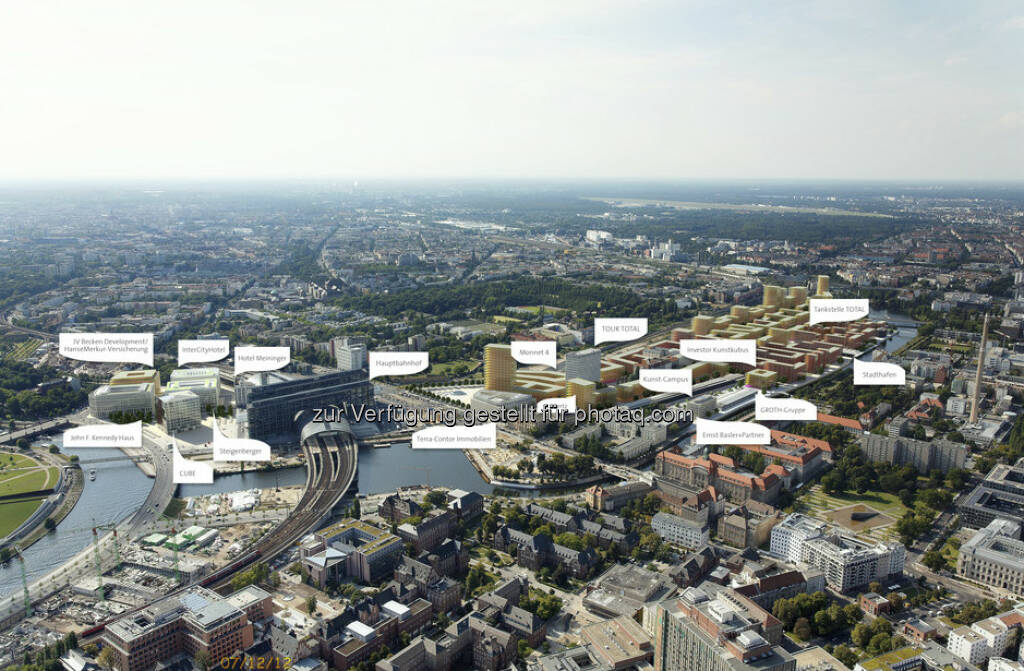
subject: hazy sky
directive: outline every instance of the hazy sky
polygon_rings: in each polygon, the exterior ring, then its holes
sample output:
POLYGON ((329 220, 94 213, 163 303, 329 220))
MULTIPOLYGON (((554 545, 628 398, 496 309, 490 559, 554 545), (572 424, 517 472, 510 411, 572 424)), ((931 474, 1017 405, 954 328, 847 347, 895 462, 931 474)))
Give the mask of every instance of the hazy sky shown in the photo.
POLYGON ((571 177, 698 178, 702 177, 1024 179, 1024 3, 973 1, 658 2, 594 0, 279 1, 167 0, 116 2, 4 2, 0 29, 0 179, 200 177, 571 177))

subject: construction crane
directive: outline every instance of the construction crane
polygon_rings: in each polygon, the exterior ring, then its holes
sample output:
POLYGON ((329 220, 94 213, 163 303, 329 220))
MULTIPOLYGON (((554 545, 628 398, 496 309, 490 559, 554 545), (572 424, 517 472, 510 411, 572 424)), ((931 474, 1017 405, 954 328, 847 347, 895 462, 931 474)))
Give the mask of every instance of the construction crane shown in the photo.
POLYGON ((103 573, 101 555, 99 544, 98 528, 94 526, 92 530, 94 541, 94 553, 98 582, 99 601, 105 601, 105 591, 103 583, 103 573))
POLYGON ((30 596, 25 565, 25 561, 21 551, 16 549, 18 561, 19 560, 21 575, 24 597, 25 617, 27 618, 31 616, 32 612, 32 604, 30 596))
MULTIPOLYGON (((172 543, 173 561, 175 583, 180 584, 181 580, 180 575, 179 562, 178 543, 172 543)), ((173 539, 177 536, 176 526, 177 520, 161 513, 160 518, 171 522, 171 529, 170 529, 173 539)))
POLYGON ((99 598, 100 602, 105 600, 105 590, 103 582, 103 569, 100 545, 100 538, 99 531, 102 530, 111 532, 113 536, 113 540, 115 560, 115 568, 120 570, 122 562, 120 553, 119 542, 116 525, 111 523, 107 523, 96 525, 95 522, 92 531, 94 542, 94 553, 98 584, 99 598))
POLYGON ((111 523, 96 525, 93 530, 95 535, 98 530, 110 531, 113 535, 116 568, 120 570, 122 562, 120 552, 118 535, 116 525, 111 523))

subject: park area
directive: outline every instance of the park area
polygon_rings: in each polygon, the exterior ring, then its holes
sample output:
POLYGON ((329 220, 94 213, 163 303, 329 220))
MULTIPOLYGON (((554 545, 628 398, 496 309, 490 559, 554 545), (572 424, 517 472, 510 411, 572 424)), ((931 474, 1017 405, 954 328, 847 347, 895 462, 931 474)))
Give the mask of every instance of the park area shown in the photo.
POLYGON ((860 494, 853 492, 846 492, 839 494, 825 494, 820 484, 816 484, 798 500, 798 511, 837 525, 874 540, 887 540, 898 535, 894 523, 904 515, 907 509, 896 495, 878 491, 867 492, 860 494))
POLYGON ((31 456, 0 451, 0 497, 4 497, 0 502, 0 538, 5 537, 16 529, 36 511, 45 497, 36 492, 56 486, 59 481, 59 468, 44 465, 31 456))
POLYGON ((830 521, 858 534, 873 529, 895 523, 895 519, 869 506, 862 504, 856 504, 824 513, 826 517, 830 521))

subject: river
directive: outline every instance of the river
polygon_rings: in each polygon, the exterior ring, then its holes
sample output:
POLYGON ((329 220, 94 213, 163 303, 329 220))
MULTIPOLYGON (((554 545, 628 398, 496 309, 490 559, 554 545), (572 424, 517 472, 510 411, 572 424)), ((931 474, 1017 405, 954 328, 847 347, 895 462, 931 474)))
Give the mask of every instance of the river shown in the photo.
MULTIPOLYGON (((149 493, 152 483, 131 461, 94 464, 98 475, 95 481, 86 481, 84 491, 76 506, 55 532, 42 538, 24 552, 26 569, 30 581, 61 565, 83 549, 92 539, 92 527, 96 524, 111 524, 126 518, 142 504, 149 493)), ((460 450, 414 450, 407 444, 399 444, 389 448, 359 448, 358 491, 363 495, 391 491, 400 487, 426 484, 477 491, 486 494, 494 491, 494 487, 483 479, 460 450)), ((271 472, 256 471, 221 476, 211 485, 182 485, 178 495, 188 496, 299 484, 305 482, 305 468, 295 467, 271 472)), ((17 562, 0 568, 0 596, 20 588, 21 578, 17 562)), ((900 326, 885 348, 893 352, 916 336, 917 328, 900 326)), ((66 451, 86 459, 98 459, 122 454, 119 450, 107 448, 85 448, 66 451)), ((903 321, 911 319, 904 315, 873 312, 869 318, 885 321, 890 317, 903 321)), ((61 442, 59 435, 40 441, 45 444, 61 442)))
MULTIPOLYGON (((918 327, 898 326, 890 339, 884 344, 884 349, 889 352, 894 352, 918 335, 918 327)), ((895 320, 901 323, 910 322, 914 321, 910 316, 897 313, 892 313, 885 311, 875 311, 871 310, 869 314, 869 319, 887 322, 891 320, 895 320)), ((860 358, 870 357, 870 353, 861 357, 860 358)))
MULTIPOLYGON (((407 442, 387 448, 360 447, 356 486, 360 494, 371 494, 393 491, 400 487, 425 484, 490 493, 494 488, 483 479, 460 450, 413 450, 407 442)), ((179 487, 179 496, 187 497, 257 488, 303 484, 306 476, 304 467, 295 467, 274 471, 254 471, 243 474, 235 473, 218 477, 212 485, 183 485, 179 487)))
MULTIPOLYGON (((144 475, 133 462, 125 460, 100 463, 88 467, 95 468, 97 476, 95 481, 86 480, 82 494, 74 508, 53 533, 45 535, 24 551, 26 572, 30 582, 63 564, 92 542, 92 527, 96 525, 117 523, 130 515, 144 502, 150 491, 153 481, 144 475)), ((0 596, 21 588, 21 576, 18 561, 13 561, 4 567, 0 567, 0 596)), ((83 448, 66 450, 67 454, 77 455, 83 459, 97 459, 124 456, 118 448, 83 448)), ((44 444, 60 443, 60 435, 41 440, 44 444)))
MULTIPOLYGON (((30 582, 66 562, 91 543, 93 525, 116 523, 128 517, 146 500, 153 482, 132 462, 126 460, 94 464, 85 468, 96 468, 96 481, 86 479, 84 491, 71 513, 61 522, 56 531, 41 538, 24 552, 26 572, 30 582)), ((358 470, 358 491, 363 494, 391 491, 403 486, 426 484, 490 493, 494 488, 483 480, 461 451, 453 450, 414 451, 407 444, 384 448, 360 448, 358 470)), ((219 476, 212 485, 180 485, 178 495, 186 497, 251 489, 304 484, 306 475, 303 466, 273 471, 255 471, 219 476)), ((0 595, 6 595, 22 586, 18 562, 11 562, 5 567, 0 567, 0 595)), ((67 449, 67 454, 77 454, 83 460, 124 456, 119 449, 108 448, 67 449)), ((60 435, 40 440, 44 444, 61 444, 60 435)))

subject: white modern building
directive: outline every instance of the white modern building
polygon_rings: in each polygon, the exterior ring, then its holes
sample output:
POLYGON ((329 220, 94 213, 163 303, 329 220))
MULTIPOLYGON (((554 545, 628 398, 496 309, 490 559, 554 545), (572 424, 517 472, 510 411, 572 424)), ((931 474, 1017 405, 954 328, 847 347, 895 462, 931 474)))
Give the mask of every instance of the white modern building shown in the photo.
POLYGON ((113 412, 146 412, 153 414, 155 410, 155 402, 154 387, 152 383, 105 385, 99 387, 89 394, 89 410, 91 415, 99 419, 108 419, 113 412))
POLYGON ((1024 671, 1024 666, 1021 662, 1000 657, 993 657, 989 659, 988 671, 1024 671))
POLYGON ((985 639, 988 650, 986 656, 997 656, 1003 654, 1010 642, 1011 629, 998 617, 990 617, 972 624, 971 628, 985 639))
POLYGON ((853 537, 841 534, 817 521, 799 514, 792 514, 772 530, 770 549, 771 553, 786 560, 811 566, 823 572, 828 585, 837 591, 844 592, 903 572, 906 554, 904 546, 897 542, 868 543, 853 537))
POLYGON ((164 392, 189 392, 195 394, 200 400, 201 409, 205 409, 211 406, 215 407, 220 404, 219 399, 219 379, 215 377, 194 377, 196 378, 173 379, 164 386, 164 392))
POLYGON ((507 423, 517 427, 524 428, 531 424, 529 410, 535 403, 535 399, 531 395, 515 392, 506 392, 481 389, 475 392, 470 401, 470 409, 475 412, 497 413, 497 417, 502 418, 506 417, 510 419, 518 415, 516 419, 507 423))
POLYGON ((946 414, 961 417, 969 415, 971 402, 968 398, 962 396, 950 396, 946 402, 946 414))
POLYGON ((564 370, 566 380, 578 378, 594 382, 601 382, 601 351, 595 348, 589 348, 580 351, 570 352, 565 355, 564 370))
POLYGON ((219 380, 220 376, 220 372, 218 368, 212 367, 203 367, 199 368, 179 368, 171 372, 169 380, 186 380, 211 378, 219 380))
POLYGON ((980 665, 989 655, 989 649, 986 639, 971 627, 961 626, 951 631, 948 636, 947 648, 950 652, 973 665, 980 665))
POLYGON ((709 528, 669 513, 659 512, 654 515, 651 522, 651 529, 667 542, 690 549, 696 549, 707 543, 709 539, 709 528))
POLYGON ((705 394, 685 401, 678 406, 682 409, 692 411, 694 418, 711 418, 717 411, 717 402, 715 397, 709 394, 705 394))
POLYGON ((368 355, 366 346, 363 344, 346 344, 336 346, 335 351, 336 363, 339 370, 346 371, 359 370, 365 368, 367 364, 368 355))
POLYGON ((797 513, 788 516, 772 529, 770 540, 770 553, 791 563, 797 563, 801 561, 801 553, 804 541, 808 539, 822 536, 828 527, 825 523, 797 513))
POLYGON ((164 426, 167 433, 172 434, 197 427, 202 421, 202 404, 199 396, 190 391, 168 391, 157 398, 157 420, 164 426))

